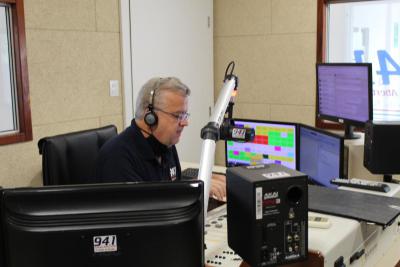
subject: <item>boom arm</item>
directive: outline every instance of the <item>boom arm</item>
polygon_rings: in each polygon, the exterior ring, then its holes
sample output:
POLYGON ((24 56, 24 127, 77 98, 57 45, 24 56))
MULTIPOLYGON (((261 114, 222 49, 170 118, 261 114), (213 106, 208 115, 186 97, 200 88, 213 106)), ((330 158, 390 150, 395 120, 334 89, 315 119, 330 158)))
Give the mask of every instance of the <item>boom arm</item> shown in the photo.
MULTIPOLYGON (((214 164, 214 160, 216 143, 220 138, 220 128, 223 122, 224 118, 228 105, 232 101, 233 103, 233 96, 236 89, 237 83, 237 77, 231 74, 225 78, 224 83, 210 119, 209 123, 202 129, 201 133, 201 137, 203 141, 200 163, 198 178, 204 182, 204 213, 206 217, 208 205, 208 198, 210 191, 211 184, 212 168, 214 164)), ((233 62, 232 61, 228 66, 229 67, 233 62)))

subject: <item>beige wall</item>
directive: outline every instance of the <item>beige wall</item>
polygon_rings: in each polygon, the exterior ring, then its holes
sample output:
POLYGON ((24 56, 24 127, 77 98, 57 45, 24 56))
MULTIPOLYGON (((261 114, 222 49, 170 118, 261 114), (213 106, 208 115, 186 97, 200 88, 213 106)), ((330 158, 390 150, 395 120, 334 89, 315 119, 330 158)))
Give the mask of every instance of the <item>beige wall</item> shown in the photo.
MULTIPOLYGON (((41 137, 78 130, 97 127, 111 123, 122 129, 123 107, 122 97, 108 97, 108 82, 112 79, 121 80, 119 17, 118 0, 25 0, 25 12, 29 77, 34 141, 28 143, 0 146, 0 184, 4 187, 34 185, 41 185, 41 158, 38 153, 37 142, 41 137)), ((296 121, 310 124, 314 123, 315 88, 314 67, 316 52, 316 0, 310 0, 214 0, 214 60, 216 97, 222 85, 221 80, 227 64, 233 59, 236 63, 235 73, 240 77, 240 88, 234 112, 236 117, 286 121, 296 121)), ((217 152, 217 163, 223 163, 223 142, 219 142, 217 152)))
MULTIPOLYGON (((235 72, 239 77, 239 87, 238 96, 234 110, 234 117, 284 121, 293 121, 314 125, 315 103, 315 72, 316 50, 316 25, 317 1, 313 0, 214 0, 214 65, 216 96, 222 85, 221 81, 227 64, 233 59, 236 64, 235 72)), ((219 164, 224 164, 224 143, 219 141, 215 160, 219 164)))
POLYGON ((41 158, 38 153, 37 142, 42 137, 78 130, 98 127, 109 124, 115 124, 121 131, 123 123, 122 97, 112 97, 108 95, 109 80, 121 80, 119 16, 119 0, 24 0, 28 64, 33 133, 34 140, 26 143, 0 146, 0 185, 4 187, 35 185, 41 185, 41 158))

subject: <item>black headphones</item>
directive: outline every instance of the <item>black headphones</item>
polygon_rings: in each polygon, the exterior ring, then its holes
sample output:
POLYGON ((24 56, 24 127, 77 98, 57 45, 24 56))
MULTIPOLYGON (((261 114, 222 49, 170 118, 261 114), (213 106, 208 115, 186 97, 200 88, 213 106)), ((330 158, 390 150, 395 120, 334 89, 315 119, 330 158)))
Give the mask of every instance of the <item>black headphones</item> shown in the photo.
POLYGON ((150 93, 150 97, 149 101, 148 110, 144 117, 144 122, 150 127, 151 127, 155 126, 158 122, 158 117, 156 113, 154 111, 154 100, 156 91, 158 87, 157 85, 150 93))

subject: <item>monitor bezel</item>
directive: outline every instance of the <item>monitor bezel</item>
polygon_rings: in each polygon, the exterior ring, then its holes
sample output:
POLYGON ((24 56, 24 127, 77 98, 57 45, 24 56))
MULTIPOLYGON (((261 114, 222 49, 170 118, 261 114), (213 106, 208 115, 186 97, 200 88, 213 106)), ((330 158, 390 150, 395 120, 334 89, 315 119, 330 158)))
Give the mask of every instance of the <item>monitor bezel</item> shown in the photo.
MULTIPOLYGON (((238 121, 249 122, 256 123, 260 123, 277 124, 277 125, 281 124, 287 125, 294 126, 295 132, 295 154, 296 152, 295 159, 296 163, 295 164, 295 170, 298 170, 299 164, 299 158, 298 153, 299 155, 298 144, 298 123, 292 122, 288 122, 269 120, 249 119, 235 118, 231 119, 235 122, 238 121)), ((227 144, 228 141, 225 140, 225 166, 228 167, 227 144)))
MULTIPOLYGON (((299 123, 301 124, 298 124, 298 155, 299 159, 298 166, 298 171, 302 171, 300 169, 300 161, 301 139, 300 141, 301 135, 301 131, 302 127, 328 136, 336 138, 340 140, 340 157, 339 172, 339 176, 341 177, 332 177, 335 178, 347 178, 345 174, 345 161, 344 163, 345 157, 345 151, 344 142, 345 138, 344 137, 334 133, 318 128, 303 124, 299 123)), ((316 184, 319 185, 324 186, 317 181, 308 176, 308 178, 311 182, 316 184)))
MULTIPOLYGON (((2 243, 6 248, 3 260, 11 265, 9 261, 15 259, 16 249, 15 242, 11 249, 8 245, 12 234, 25 232, 32 240, 42 233, 47 234, 74 235, 74 237, 81 235, 83 241, 90 240, 94 233, 117 234, 127 230, 126 234, 121 234, 122 238, 131 238, 136 242, 132 233, 136 227, 137 232, 155 227, 166 228, 167 224, 161 221, 156 221, 146 224, 146 221, 151 221, 156 214, 162 214, 169 226, 175 227, 179 225, 186 226, 190 219, 196 229, 196 234, 199 238, 197 254, 204 264, 204 221, 203 198, 204 190, 202 181, 198 180, 191 181, 176 181, 108 183, 73 185, 60 185, 41 187, 8 188, 2 191, 1 202, 2 243), (170 201, 162 201, 163 197, 169 195, 170 201), (78 206, 79 199, 83 199, 82 204, 78 206), (176 193, 181 191, 182 195, 177 197, 176 193), (25 205, 20 205, 21 200, 25 201, 25 205), (138 199, 142 201, 136 202, 130 201, 138 199), (23 229, 18 232, 14 229, 23 229), (116 222, 110 223, 115 218, 116 222), (156 195, 161 192, 161 196, 156 195), (32 233, 36 234, 32 238, 32 233), (51 220, 48 224, 47 219, 51 220), (112 202, 109 201, 112 196, 112 202)), ((108 266, 110 259, 114 257, 119 257, 124 249, 126 257, 126 245, 121 251, 118 245, 118 251, 109 252, 105 251, 95 255, 93 251, 85 250, 85 255, 94 259, 92 263, 105 262, 99 266, 108 266)), ((176 262, 171 261, 165 266, 175 266, 176 262)), ((51 260, 47 259, 45 261, 50 263, 55 259, 53 254, 51 260)), ((18 264, 22 262, 13 260, 12 264, 18 264)), ((191 242, 195 242, 195 237, 191 236, 191 242)), ((29 249, 19 245, 18 249, 29 249)), ((86 266, 88 262, 82 262, 81 266, 86 266)), ((41 246, 42 251, 46 250, 41 246)), ((154 252, 149 250, 149 254, 154 252)), ((66 266, 64 262, 61 266, 66 266)))
POLYGON ((316 114, 319 119, 331 121, 346 125, 350 125, 360 127, 364 127, 366 122, 373 119, 373 106, 372 83, 372 63, 341 63, 337 62, 333 63, 324 63, 316 63, 316 114), (350 67, 367 67, 368 73, 368 121, 358 121, 353 119, 330 115, 321 113, 320 109, 319 96, 320 94, 318 78, 319 76, 319 70, 318 72, 320 66, 330 66, 335 67, 339 66, 350 67))

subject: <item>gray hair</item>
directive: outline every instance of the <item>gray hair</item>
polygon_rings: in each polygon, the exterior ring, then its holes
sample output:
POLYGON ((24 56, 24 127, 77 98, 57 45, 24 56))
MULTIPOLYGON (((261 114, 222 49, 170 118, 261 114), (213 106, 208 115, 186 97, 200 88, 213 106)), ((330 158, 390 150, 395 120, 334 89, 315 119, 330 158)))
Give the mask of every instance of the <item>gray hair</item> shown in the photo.
POLYGON ((142 87, 139 93, 136 101, 135 118, 138 119, 143 119, 145 114, 146 110, 153 100, 153 106, 159 107, 162 103, 162 99, 159 97, 162 92, 168 91, 172 92, 177 93, 183 96, 190 96, 190 89, 177 78, 175 77, 170 77, 164 78, 158 77, 154 77, 145 83, 142 87), (154 96, 151 95, 154 94, 154 96))

